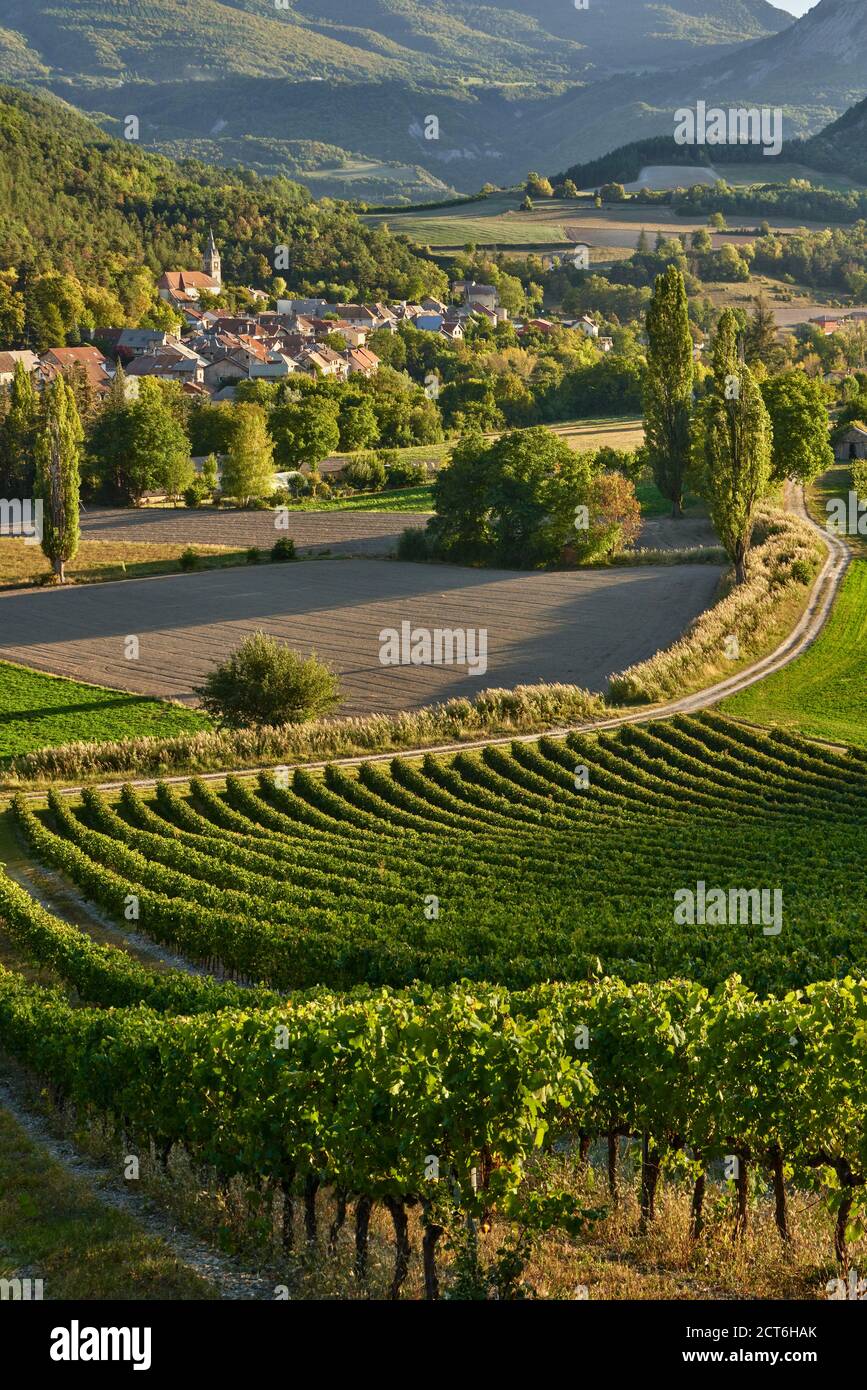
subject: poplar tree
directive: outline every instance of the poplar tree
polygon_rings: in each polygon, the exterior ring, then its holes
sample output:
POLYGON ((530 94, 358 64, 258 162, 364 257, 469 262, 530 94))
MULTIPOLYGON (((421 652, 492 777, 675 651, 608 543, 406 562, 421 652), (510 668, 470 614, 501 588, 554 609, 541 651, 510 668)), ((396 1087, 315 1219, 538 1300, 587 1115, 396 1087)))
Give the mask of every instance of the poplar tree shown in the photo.
POLYGON ((701 412, 700 443, 700 490, 707 503, 712 521, 735 570, 738 585, 747 579, 747 564, 757 506, 771 482, 773 441, 770 418, 757 381, 742 359, 738 337, 738 325, 734 313, 727 308, 721 316, 713 348, 713 382, 701 412))
POLYGON ((34 478, 36 433, 39 416, 39 402, 32 377, 20 359, 16 361, 14 375, 9 391, 8 407, 0 425, 0 490, 5 497, 26 496, 31 492, 34 478))
POLYGON ((690 463, 691 414, 694 373, 693 342, 689 326, 687 295, 682 273, 673 265, 656 279, 646 318, 648 348, 644 395, 646 447, 657 488, 671 502, 673 517, 682 517, 686 474, 690 463))
POLYGON ((36 474, 35 495, 43 504, 41 546, 60 584, 65 582, 65 566, 77 553, 80 539, 79 520, 80 458, 84 434, 72 388, 61 375, 44 389, 35 449, 36 474))

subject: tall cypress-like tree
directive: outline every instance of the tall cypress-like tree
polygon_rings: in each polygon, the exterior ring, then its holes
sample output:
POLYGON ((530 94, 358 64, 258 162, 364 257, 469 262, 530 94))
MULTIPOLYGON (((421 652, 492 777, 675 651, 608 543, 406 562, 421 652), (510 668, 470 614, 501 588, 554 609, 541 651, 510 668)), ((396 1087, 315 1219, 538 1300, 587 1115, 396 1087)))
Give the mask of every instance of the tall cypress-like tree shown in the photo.
POLYGON ((14 376, 10 387, 8 407, 0 425, 0 492, 5 497, 26 497, 32 492, 35 467, 34 451, 39 410, 39 402, 32 377, 19 359, 15 366, 14 376))
POLYGON ((656 484, 662 493, 672 504, 672 516, 682 516, 686 474, 690 460, 690 428, 694 374, 693 342, 689 326, 687 295, 682 273, 675 266, 670 266, 656 280, 646 317, 648 348, 644 398, 646 445, 656 484))
POLYGON ((65 566, 77 553, 80 539, 79 520, 80 460, 84 435, 73 390, 60 375, 44 389, 35 449, 36 465, 35 495, 43 504, 41 548, 49 560, 60 583, 65 582, 65 566))
POLYGON ((735 567, 737 584, 745 581, 757 505, 767 491, 771 481, 773 440, 770 418, 755 376, 741 359, 737 321, 733 312, 726 308, 720 318, 713 350, 713 384, 702 409, 700 420, 701 491, 722 544, 735 567))

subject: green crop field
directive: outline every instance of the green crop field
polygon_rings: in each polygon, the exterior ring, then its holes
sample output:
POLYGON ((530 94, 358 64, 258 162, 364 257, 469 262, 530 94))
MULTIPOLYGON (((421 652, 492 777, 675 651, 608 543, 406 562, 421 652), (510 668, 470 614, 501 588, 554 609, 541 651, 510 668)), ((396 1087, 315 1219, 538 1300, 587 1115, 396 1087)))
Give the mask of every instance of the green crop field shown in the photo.
POLYGON ((17 796, 9 813, 35 861, 60 872, 105 915, 224 974, 223 979, 149 967, 52 914, 0 874, 0 923, 12 950, 66 987, 59 991, 0 967, 0 1046, 78 1107, 157 1155, 166 1175, 172 1156, 215 1180, 223 1198, 236 1178, 255 1207, 273 1190, 280 1218, 257 1222, 262 1248, 292 1254, 298 1213, 311 1252, 327 1215, 333 1244, 354 1207, 354 1281, 370 1288, 371 1211, 387 1210, 394 1226, 393 1298, 408 1278, 411 1247, 407 1212, 421 1210, 426 1295, 438 1296, 437 1242, 445 1221, 517 1222, 577 1240, 598 1220, 564 1191, 563 1145, 607 1138, 616 1182, 618 1134, 645 1134, 643 1192, 655 1191, 660 1156, 687 1145, 699 1158, 692 1216, 702 1211, 705 1167, 731 1152, 741 1155, 738 1218, 747 1221, 749 1172, 772 1174, 780 1232, 822 1164, 840 1259, 858 1248, 864 1189, 846 1182, 858 1163, 867 1117, 863 1023, 867 1008, 861 904, 852 890, 867 850, 867 761, 706 715, 591 737, 541 740, 456 755, 243 781, 106 796, 90 791, 75 803, 52 793, 42 810, 17 796), (732 917, 674 910, 705 887, 732 917), (447 1188, 431 1190, 431 1162, 452 1174, 447 1188))
POLYGON ((210 721, 197 711, 161 701, 57 677, 5 662, 0 662, 0 763, 27 751, 76 741, 97 742, 119 738, 187 733, 210 726, 210 721))
POLYGON ((867 747, 867 721, 865 715, 867 684, 867 561, 860 559, 853 561, 836 600, 830 620, 813 645, 804 654, 778 672, 725 701, 723 708, 730 714, 765 725, 776 725, 801 732, 806 736, 859 747, 867 747))
POLYGON ((470 243, 507 246, 555 245, 566 246, 570 240, 565 224, 583 204, 573 201, 544 200, 531 212, 520 212, 521 193, 512 191, 490 195, 484 201, 431 210, 413 209, 370 215, 364 219, 374 225, 387 224, 393 232, 405 234, 420 244, 436 247, 456 247, 470 243))

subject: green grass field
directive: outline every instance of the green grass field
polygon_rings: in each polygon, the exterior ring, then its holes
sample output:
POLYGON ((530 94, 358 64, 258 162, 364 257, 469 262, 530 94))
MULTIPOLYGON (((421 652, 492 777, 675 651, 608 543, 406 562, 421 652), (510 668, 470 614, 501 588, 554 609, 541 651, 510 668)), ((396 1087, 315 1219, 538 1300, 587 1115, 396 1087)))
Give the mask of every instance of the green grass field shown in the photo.
MULTIPOLYGON (((672 504, 659 490, 655 483, 651 481, 643 481, 636 484, 636 495, 641 508, 642 516, 648 517, 665 516, 670 516, 672 504)), ((684 501, 686 511, 693 511, 701 506, 699 499, 691 493, 686 493, 684 501)))
POLYGON ((168 736, 210 727, 210 721, 197 711, 157 700, 72 681, 0 661, 0 762, 29 751, 75 741, 93 742, 153 735, 168 736))
MULTIPOLYGON (((814 482, 808 491, 807 500, 810 513, 816 523, 823 527, 827 526, 830 514, 827 505, 835 498, 846 502, 848 512, 848 499, 852 486, 852 475, 849 465, 841 465, 830 470, 814 482)), ((867 537, 848 533, 845 540, 855 555, 862 558, 867 558, 867 537)))
POLYGON ((828 624, 808 651, 779 672, 725 701, 721 708, 730 715, 765 725, 777 725, 811 737, 867 748, 867 561, 855 559, 841 588, 828 624))
MULTIPOLYGON (((361 494, 347 498, 314 498, 304 499, 290 507, 290 514, 295 511, 342 511, 379 513, 420 512, 432 510, 432 488, 428 484, 415 487, 371 494, 361 494)), ((425 456, 430 457, 430 449, 425 456)))

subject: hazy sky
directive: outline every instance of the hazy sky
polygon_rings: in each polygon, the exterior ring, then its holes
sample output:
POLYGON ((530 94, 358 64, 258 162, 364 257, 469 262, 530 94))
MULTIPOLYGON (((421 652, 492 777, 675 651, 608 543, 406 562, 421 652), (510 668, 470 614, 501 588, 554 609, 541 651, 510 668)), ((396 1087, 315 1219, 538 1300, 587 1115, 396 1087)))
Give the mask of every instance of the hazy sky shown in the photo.
POLYGON ((813 7, 819 0, 770 0, 776 7, 784 9, 795 15, 800 16, 813 7))

